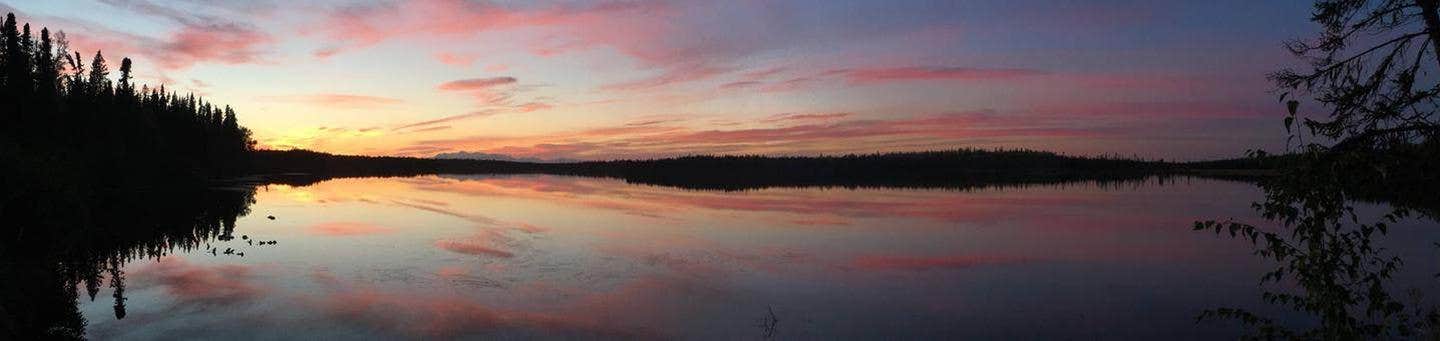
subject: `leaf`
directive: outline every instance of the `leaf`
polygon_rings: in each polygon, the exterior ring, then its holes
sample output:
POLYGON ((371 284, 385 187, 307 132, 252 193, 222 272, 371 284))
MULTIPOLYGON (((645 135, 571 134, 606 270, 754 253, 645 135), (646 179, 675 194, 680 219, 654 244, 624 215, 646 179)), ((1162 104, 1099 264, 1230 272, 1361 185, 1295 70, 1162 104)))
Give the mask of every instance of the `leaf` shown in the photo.
POLYGON ((1287 108, 1289 115, 1293 116, 1296 115, 1298 108, 1299 102, 1295 100, 1290 100, 1286 102, 1287 108))

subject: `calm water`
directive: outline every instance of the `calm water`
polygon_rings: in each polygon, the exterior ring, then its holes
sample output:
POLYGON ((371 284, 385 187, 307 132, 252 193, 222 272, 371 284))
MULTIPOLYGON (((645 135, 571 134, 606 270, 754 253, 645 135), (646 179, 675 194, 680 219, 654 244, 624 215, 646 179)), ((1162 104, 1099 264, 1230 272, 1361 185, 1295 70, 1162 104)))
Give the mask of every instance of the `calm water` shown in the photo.
MULTIPOLYGON (((140 258, 124 265, 126 315, 117 319, 108 287, 93 302, 82 291, 79 310, 88 323, 86 333, 92 339, 213 338, 274 339, 541 338, 564 337, 747 339, 895 338, 1229 338, 1241 331, 1235 323, 1195 321, 1201 310, 1232 305, 1277 313, 1259 302, 1258 277, 1271 266, 1253 255, 1247 242, 1188 229, 1195 219, 1255 218, 1248 204, 1263 195, 1251 184, 1196 179, 1104 186, 1085 184, 957 191, 898 189, 771 189, 737 192, 699 191, 631 184, 616 180, 550 176, 430 176, 417 178, 339 179, 303 187, 274 185, 258 188, 249 214, 237 220, 232 241, 208 240, 214 255, 203 246, 153 259, 140 258)), ((1412 258, 1406 266, 1434 273, 1440 231, 1425 223, 1396 227, 1388 246, 1412 258)), ((1434 293, 1434 282, 1417 273, 1407 285, 1434 293)))

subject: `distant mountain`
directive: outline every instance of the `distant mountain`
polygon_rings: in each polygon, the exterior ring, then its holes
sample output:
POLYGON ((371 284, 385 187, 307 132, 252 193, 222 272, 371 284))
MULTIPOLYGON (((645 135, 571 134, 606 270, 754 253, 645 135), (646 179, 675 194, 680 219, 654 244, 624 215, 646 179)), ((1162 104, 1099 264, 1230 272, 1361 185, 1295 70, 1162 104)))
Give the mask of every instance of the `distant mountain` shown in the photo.
POLYGON ((549 163, 568 163, 579 162, 579 160, 571 159, 545 159, 529 157, 517 157, 501 154, 494 154, 478 152, 467 152, 461 151, 459 152, 441 153, 434 156, 435 159, 479 160, 509 161, 518 162, 549 163))

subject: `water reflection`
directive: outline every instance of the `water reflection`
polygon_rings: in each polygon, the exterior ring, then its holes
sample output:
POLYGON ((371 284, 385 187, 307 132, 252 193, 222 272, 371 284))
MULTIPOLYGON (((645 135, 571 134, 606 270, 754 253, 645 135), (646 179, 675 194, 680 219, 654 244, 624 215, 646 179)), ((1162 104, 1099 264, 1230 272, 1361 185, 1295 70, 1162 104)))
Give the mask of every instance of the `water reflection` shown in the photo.
POLYGON ((248 214, 248 206, 254 202, 253 192, 244 189, 198 191, 162 190, 127 193, 123 195, 80 200, 70 197, 40 195, 15 201, 0 214, 0 219, 17 234, 0 242, 0 279, 0 291, 4 296, 0 309, 0 323, 6 335, 18 339, 82 338, 86 320, 75 307, 82 291, 93 303, 104 286, 112 291, 110 309, 114 319, 127 318, 126 264, 139 259, 163 259, 175 252, 188 253, 208 248, 211 243, 232 239, 236 218, 248 214))
MULTIPOLYGON (((201 338, 286 339, 535 338, 939 338, 1214 338, 1240 335, 1237 326, 1195 323, 1195 315, 1218 301, 1264 311, 1254 279, 1271 266, 1228 238, 1198 236, 1176 228, 1212 216, 1255 218, 1250 208, 1231 204, 1256 200, 1264 194, 1251 184, 1197 179, 1182 179, 946 190, 867 188, 771 188, 740 191, 704 191, 626 183, 620 180, 553 176, 426 176, 409 178, 337 179, 305 185, 268 185, 246 190, 109 198, 91 210, 96 232, 41 237, 32 235, 3 247, 5 278, 36 278, 5 283, 6 328, 27 335, 69 335, 101 339, 201 338), (112 293, 110 301, 78 299, 112 293)), ((1398 223, 1391 246, 1402 249, 1436 239, 1433 232, 1398 223)))

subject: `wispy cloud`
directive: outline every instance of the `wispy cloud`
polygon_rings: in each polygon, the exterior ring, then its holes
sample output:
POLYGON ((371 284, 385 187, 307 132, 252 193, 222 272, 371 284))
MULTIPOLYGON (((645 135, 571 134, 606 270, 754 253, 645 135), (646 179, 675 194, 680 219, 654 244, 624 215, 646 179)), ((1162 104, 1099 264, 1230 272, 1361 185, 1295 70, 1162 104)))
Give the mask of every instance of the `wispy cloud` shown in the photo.
MULTIPOLYGON (((554 106, 535 97, 529 100, 517 99, 520 95, 533 89, 533 86, 521 86, 515 77, 499 77, 464 79, 442 83, 437 88, 443 91, 465 93, 475 99, 477 104, 486 109, 463 115, 459 115, 440 119, 467 118, 482 117, 506 111, 525 113, 549 109, 554 106)), ((446 121, 428 121, 420 123, 432 124, 446 121)))
POLYGON ((486 111, 479 111, 456 115, 449 116, 436 119, 404 124, 391 129, 394 130, 405 130, 411 128, 421 127, 468 119, 485 117, 494 115, 500 112, 492 110, 488 110, 486 111))
POLYGON ((912 80, 974 80, 1007 79, 1046 74, 1038 70, 1028 69, 1006 68, 995 69, 964 67, 895 67, 893 68, 868 68, 836 70, 832 72, 842 75, 852 84, 865 84, 912 80))
POLYGON ((354 108, 383 107, 403 103, 403 101, 398 99, 386 97, 346 94, 310 94, 304 95, 262 96, 256 98, 256 100, 265 101, 300 103, 325 107, 354 108))
POLYGON ((473 65, 480 56, 476 54, 449 52, 440 52, 435 54, 435 58, 439 61, 445 64, 458 67, 468 67, 473 65))
POLYGON ((513 77, 494 77, 492 78, 486 78, 464 79, 443 83, 437 87, 442 90, 458 91, 479 90, 488 89, 504 85, 515 84, 518 80, 513 77))
POLYGON ((1052 117, 1029 115, 1003 115, 990 111, 973 111, 920 116, 911 118, 834 121, 847 116, 836 114, 775 115, 771 117, 773 123, 789 121, 803 124, 755 128, 723 130, 699 130, 642 121, 615 127, 598 128, 536 136, 508 137, 480 137, 418 141, 418 145, 528 157, 582 159, 625 157, 658 157, 688 154, 763 153, 785 152, 792 153, 832 152, 857 143, 880 148, 911 146, 918 140, 927 143, 942 142, 954 145, 967 141, 972 143, 997 139, 1051 138, 1096 136, 1105 132, 1102 128, 1052 117))
MULTIPOLYGON (((67 31, 72 49, 87 55, 97 50, 106 51, 112 56, 142 57, 166 70, 182 70, 201 63, 244 64, 262 63, 267 61, 272 48, 278 39, 248 22, 230 20, 221 16, 175 10, 169 7, 142 0, 104 0, 109 5, 170 21, 179 27, 157 37, 120 31, 100 23, 70 18, 39 17, 35 24, 39 26, 54 25, 67 31)), ((213 6, 218 10, 234 11, 229 9, 213 6)))
POLYGON ((781 114, 773 115, 762 120, 762 122, 772 123, 794 121, 823 121, 839 119, 851 116, 851 113, 820 113, 798 114, 788 113, 786 114, 781 114))

